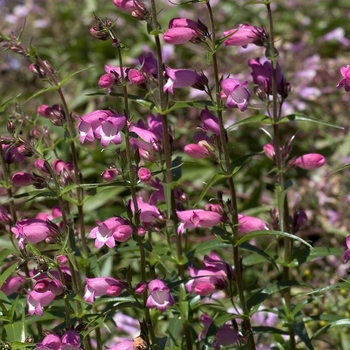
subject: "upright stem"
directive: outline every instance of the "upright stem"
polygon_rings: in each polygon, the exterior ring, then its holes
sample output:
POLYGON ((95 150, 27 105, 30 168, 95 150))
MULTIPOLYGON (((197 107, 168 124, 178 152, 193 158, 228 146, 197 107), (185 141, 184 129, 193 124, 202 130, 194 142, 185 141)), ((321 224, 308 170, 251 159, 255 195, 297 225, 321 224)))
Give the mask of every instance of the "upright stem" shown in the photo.
POLYGON ((215 34, 215 24, 212 9, 208 1, 206 4, 208 10, 211 26, 212 37, 211 44, 215 83, 215 98, 217 114, 220 128, 220 138, 224 162, 224 170, 226 175, 228 175, 228 182, 233 210, 232 214, 234 227, 234 233, 233 231, 234 238, 232 247, 233 249, 233 256, 235 272, 236 285, 243 313, 246 317, 243 322, 242 326, 243 334, 247 339, 248 349, 253 350, 255 349, 255 341, 254 339, 249 316, 249 310, 245 301, 243 277, 241 267, 239 247, 234 244, 238 238, 238 217, 237 200, 235 186, 231 174, 232 172, 228 146, 228 142, 227 133, 224 124, 222 112, 223 107, 220 95, 221 87, 220 89, 219 74, 215 43, 216 39, 215 34))
MULTIPOLYGON (((274 131, 273 136, 273 140, 276 162, 278 171, 279 187, 282 192, 286 190, 284 172, 285 166, 281 152, 280 143, 279 124, 277 124, 280 117, 278 110, 277 81, 277 76, 276 65, 277 61, 275 56, 274 37, 274 32, 272 11, 269 3, 266 3, 269 23, 269 48, 271 57, 272 75, 272 109, 273 129, 274 131)), ((290 260, 292 252, 292 240, 286 237, 284 239, 284 248, 283 257, 285 264, 283 268, 283 280, 286 281, 290 280, 290 269, 286 264, 288 264, 290 260)), ((280 231, 285 232, 290 232, 289 215, 289 209, 287 196, 285 194, 283 205, 283 213, 280 213, 280 231)), ((290 287, 283 290, 283 295, 287 311, 287 317, 289 317, 291 310, 291 289, 290 287)), ((295 336, 294 331, 291 325, 289 325, 290 345, 290 350, 294 350, 296 346, 295 341, 295 336)))
MULTIPOLYGON (((167 110, 167 95, 163 92, 164 82, 163 73, 164 69, 163 65, 162 50, 159 35, 154 36, 155 40, 158 68, 158 101, 160 108, 160 112, 162 120, 163 136, 163 151, 165 159, 165 179, 167 186, 171 186, 173 180, 172 169, 172 155, 171 142, 169 132, 169 128, 167 116, 164 112, 167 110)), ((183 261, 183 251, 181 235, 175 234, 178 275, 183 280, 185 276, 183 261)), ((183 327, 186 345, 186 350, 191 350, 193 347, 193 343, 188 321, 183 314, 184 321, 183 327)), ((175 231, 179 223, 176 211, 176 203, 173 188, 170 191, 171 198, 170 199, 171 213, 174 229, 175 231)), ((153 29, 156 30, 158 26, 157 17, 157 12, 155 0, 151 0, 151 20, 153 29)), ((184 285, 179 285, 179 296, 180 310, 183 310, 182 306, 186 296, 184 285)))

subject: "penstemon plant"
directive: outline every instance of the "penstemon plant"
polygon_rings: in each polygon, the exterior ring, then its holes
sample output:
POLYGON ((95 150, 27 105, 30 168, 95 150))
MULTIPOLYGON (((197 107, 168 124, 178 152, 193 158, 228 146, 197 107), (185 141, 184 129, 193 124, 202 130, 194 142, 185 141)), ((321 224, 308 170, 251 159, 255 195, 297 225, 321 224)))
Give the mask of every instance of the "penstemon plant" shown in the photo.
MULTIPOLYGON (((95 23, 90 29, 91 38, 107 42, 115 60, 104 65, 104 73, 86 98, 98 101, 74 110, 66 86, 76 81, 84 69, 62 76, 60 69, 31 44, 22 43, 20 34, 0 34, 4 49, 29 60, 29 70, 41 84, 41 88, 21 104, 17 96, 0 104, 2 112, 16 104, 0 137, 1 188, 0 225, 4 246, 0 251, 1 270, 0 281, 0 349, 108 349, 112 350, 173 349, 316 349, 321 334, 331 328, 350 324, 348 318, 311 314, 309 310, 325 292, 349 287, 345 282, 314 286, 302 278, 301 270, 308 261, 330 255, 341 256, 344 250, 315 247, 300 234, 308 219, 298 184, 308 171, 320 172, 327 159, 316 150, 306 153, 292 148, 298 141, 298 122, 308 122, 337 127, 331 123, 296 113, 290 114, 285 106, 293 88, 285 76, 277 45, 272 1, 255 1, 245 4, 265 9, 266 24, 230 22, 230 27, 220 30, 220 5, 212 1, 190 1, 183 4, 167 4, 137 0, 113 0, 116 19, 103 19, 103 14, 95 13, 95 23), (251 74, 235 72, 226 57, 250 49, 255 53, 245 63, 251 74), (129 31, 140 31, 140 42, 147 37, 148 45, 136 56, 127 44, 129 31), (54 93, 56 104, 38 103, 35 115, 24 112, 25 104, 54 93), (241 144, 244 127, 253 134, 259 147, 241 144), (268 169, 249 185, 256 164, 268 169), (188 47, 200 54, 196 66, 186 53, 188 47), (170 50, 180 53, 176 61, 169 57, 170 50), (263 186, 273 193, 266 201, 263 186), (243 191, 253 200, 244 201, 243 191), (192 16, 189 5, 200 17, 192 16), (122 22, 124 30, 118 30, 118 22, 122 22), (326 322, 319 327, 316 321, 326 322)), ((348 67, 340 70, 344 78, 337 86, 349 90, 348 67)), ((343 255, 344 262, 350 259, 349 248, 343 255)))

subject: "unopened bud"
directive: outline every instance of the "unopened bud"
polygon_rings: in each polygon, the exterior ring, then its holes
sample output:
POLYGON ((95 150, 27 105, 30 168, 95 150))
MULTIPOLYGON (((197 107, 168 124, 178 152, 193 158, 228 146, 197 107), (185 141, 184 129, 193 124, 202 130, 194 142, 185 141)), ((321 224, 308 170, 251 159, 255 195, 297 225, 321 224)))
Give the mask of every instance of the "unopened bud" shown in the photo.
POLYGON ((108 169, 101 174, 101 175, 105 181, 109 182, 115 180, 118 174, 118 170, 117 169, 113 167, 113 168, 108 169))
POLYGON ((45 69, 51 73, 51 74, 55 74, 55 71, 51 64, 46 60, 42 61, 42 63, 45 69))
POLYGON ((264 90, 264 89, 259 86, 255 86, 254 88, 254 92, 258 98, 262 101, 266 101, 266 94, 264 90))
POLYGON ((29 69, 32 73, 40 77, 40 78, 44 78, 46 77, 46 73, 44 69, 39 65, 35 63, 31 63, 33 64, 30 64, 29 69))

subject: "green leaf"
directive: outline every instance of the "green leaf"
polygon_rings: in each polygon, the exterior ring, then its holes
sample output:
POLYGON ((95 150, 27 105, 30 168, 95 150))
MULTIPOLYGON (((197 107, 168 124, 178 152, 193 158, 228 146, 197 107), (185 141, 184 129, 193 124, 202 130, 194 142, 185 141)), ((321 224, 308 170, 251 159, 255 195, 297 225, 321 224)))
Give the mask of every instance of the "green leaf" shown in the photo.
POLYGON ((312 337, 311 340, 316 339, 319 335, 320 334, 325 331, 332 328, 342 326, 350 326, 350 318, 345 318, 328 324, 315 332, 312 337))
POLYGON ((199 197, 194 206, 195 208, 199 203, 199 202, 203 199, 207 192, 213 185, 219 181, 224 179, 228 177, 227 175, 221 174, 215 174, 209 181, 205 186, 202 191, 199 197))
POLYGON ((25 104, 30 101, 30 100, 39 96, 47 92, 51 91, 55 91, 59 88, 56 86, 50 86, 52 87, 47 87, 42 89, 38 91, 27 99, 23 104, 25 104))
POLYGON ((265 288, 261 289, 251 296, 247 301, 247 305, 249 309, 256 305, 260 304, 267 298, 271 295, 275 293, 279 292, 286 288, 295 287, 306 286, 306 284, 302 284, 296 281, 284 281, 282 282, 276 282, 271 284, 265 288))
POLYGON ((173 104, 170 108, 164 111, 163 112, 164 116, 174 111, 175 110, 185 108, 193 108, 202 109, 207 106, 209 110, 213 110, 214 111, 216 110, 213 105, 213 103, 209 100, 199 100, 195 101, 178 101, 173 104))
POLYGON ((27 349, 36 347, 37 346, 33 343, 31 344, 27 342, 23 343, 24 342, 15 341, 10 343, 12 344, 11 345, 12 349, 21 350, 25 350, 27 349))
POLYGON ((2 263, 7 257, 15 252, 15 250, 6 248, 2 248, 2 250, 0 252, 0 266, 4 265, 2 263))
POLYGON ((349 290, 350 288, 350 283, 346 282, 342 282, 338 283, 324 287, 318 288, 304 294, 306 295, 310 295, 319 293, 328 292, 334 290, 338 290, 343 288, 349 290))
MULTIPOLYGON (((292 327, 295 333, 305 344, 308 348, 308 349, 312 350, 314 349, 310 339, 307 332, 304 321, 302 319, 301 321, 292 323, 292 327)), ((301 316, 300 312, 299 315, 300 316, 301 316)))
POLYGON ((341 167, 337 169, 332 172, 327 174, 327 176, 330 176, 336 173, 344 170, 350 168, 350 164, 348 164, 346 165, 341 167))
POLYGON ((342 256, 343 254, 343 250, 336 248, 332 248, 316 247, 312 249, 306 248, 297 250, 292 254, 291 259, 289 266, 296 266, 301 264, 307 261, 310 261, 316 258, 320 257, 324 257, 332 255, 337 256, 342 256))
POLYGON ((81 69, 69 74, 60 81, 59 85, 60 87, 62 86, 70 79, 74 76, 84 71, 89 70, 93 68, 95 68, 95 66, 91 66, 86 68, 81 69))
POLYGON ((26 338, 25 326, 25 322, 19 321, 4 326, 7 336, 7 340, 11 342, 14 341, 20 341, 24 342, 26 338))
POLYGON ((179 347, 181 344, 178 343, 179 339, 181 339, 180 334, 183 328, 183 319, 179 318, 170 318, 169 322, 168 333, 170 345, 170 348, 179 347))
POLYGON ((256 155, 259 155, 263 153, 264 152, 253 152, 255 153, 250 153, 244 156, 238 158, 234 160, 231 164, 231 169, 233 169, 232 174, 232 175, 236 173, 247 160, 252 157, 256 155))
POLYGON ((263 259, 262 261, 266 260, 270 262, 276 269, 278 272, 278 268, 274 259, 264 251, 257 247, 250 244, 246 242, 245 242, 241 244, 240 248, 244 250, 251 251, 249 252, 255 253, 248 256, 243 259, 243 265, 248 266, 261 263, 261 259, 256 259, 260 257, 263 259))
POLYGON ((16 270, 17 266, 17 264, 14 264, 12 265, 5 270, 0 276, 0 288, 1 288, 7 278, 16 270))
POLYGON ((301 238, 295 235, 288 233, 279 231, 271 230, 256 230, 258 231, 253 231, 247 234, 246 234, 241 238, 240 238, 236 244, 236 246, 238 246, 252 238, 258 237, 260 236, 273 235, 286 237, 300 242, 313 249, 311 245, 301 238))
POLYGON ((320 119, 316 119, 302 114, 292 114, 280 119, 277 123, 277 124, 284 123, 291 121, 305 121, 331 127, 344 130, 344 127, 340 126, 337 125, 332 123, 326 122, 320 119))
POLYGON ((254 115, 256 116, 249 117, 241 120, 233 124, 227 128, 227 131, 230 131, 237 127, 242 125, 255 123, 272 124, 271 119, 268 117, 264 115, 254 115))

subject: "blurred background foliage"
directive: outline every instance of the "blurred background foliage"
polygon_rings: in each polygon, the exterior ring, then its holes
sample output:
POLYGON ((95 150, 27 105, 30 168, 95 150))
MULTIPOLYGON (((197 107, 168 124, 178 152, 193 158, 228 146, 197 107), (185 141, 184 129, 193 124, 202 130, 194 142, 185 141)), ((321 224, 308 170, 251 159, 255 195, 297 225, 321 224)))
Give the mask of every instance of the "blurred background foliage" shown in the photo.
MULTIPOLYGON (((344 239, 348 235, 349 219, 349 169, 330 176, 334 170, 350 162, 350 141, 348 107, 350 101, 349 94, 335 88, 340 78, 339 68, 350 63, 350 3, 346 0, 321 1, 317 0, 279 0, 273 2, 276 38, 282 71, 293 87, 284 109, 284 114, 302 113, 310 117, 343 127, 339 129, 311 123, 289 123, 283 125, 281 134, 287 143, 295 133, 292 156, 315 152, 326 155, 327 165, 314 173, 294 169, 289 175, 293 185, 290 191, 292 210, 305 209, 309 219, 301 234, 303 238, 313 241, 315 246, 345 248, 344 239)), ((106 63, 117 65, 116 52, 109 41, 96 40, 89 33, 89 28, 95 25, 94 14, 102 19, 116 20, 115 32, 128 50, 123 51, 126 65, 138 65, 137 56, 155 48, 144 24, 117 10, 112 0, 30 0, 24 1, 0 0, 0 31, 10 36, 12 31, 18 35, 22 32, 21 42, 35 46, 41 57, 48 60, 59 71, 62 78, 75 71, 86 69, 65 83, 64 90, 70 108, 75 115, 83 115, 95 109, 121 108, 118 99, 104 94, 88 96, 101 91, 97 84, 106 63)), ((18 113, 31 125, 46 123, 53 138, 59 140, 59 129, 36 115, 39 104, 51 105, 59 102, 53 91, 26 101, 46 84, 28 70, 29 62, 9 51, 1 51, 0 56, 0 104, 20 94, 0 115, 0 133, 6 135, 6 121, 18 113)), ((273 163, 262 154, 250 159, 235 176, 239 198, 239 208, 247 214, 257 215, 269 222, 269 210, 275 205, 274 188, 275 179, 271 171, 273 163)), ((196 127, 200 122, 198 109, 180 109, 170 116, 175 137, 175 155, 183 156, 181 186, 185 188, 192 204, 196 201, 200 190, 217 170, 209 159, 195 161, 183 155, 181 150, 185 144, 191 143, 196 127)), ((212 4, 215 12, 217 36, 241 23, 263 26, 267 24, 265 8, 260 5, 242 6, 248 1, 214 0, 212 4)), ((164 45, 164 61, 169 67, 202 70, 211 76, 211 65, 204 46, 189 43, 177 46, 164 45)), ((124 214, 124 199, 126 192, 121 188, 100 188, 94 198, 86 203, 87 223, 93 225, 96 219, 102 220, 116 214, 124 214)), ((252 47, 244 48, 221 47, 219 52, 220 70, 224 76, 230 75, 249 82, 253 87, 247 60, 262 56, 261 48, 252 47)), ((229 135, 232 145, 232 159, 238 158, 250 152, 261 152, 264 145, 272 140, 255 123, 230 130, 229 135)), ((85 182, 101 182, 100 173, 115 162, 113 147, 103 152, 94 144, 79 146, 85 182)), ((341 263, 341 256, 329 256, 311 263, 306 271, 297 271, 308 282, 313 282, 317 275, 325 284, 347 276, 346 266, 341 263)), ((179 7, 163 0, 158 3, 160 25, 165 30, 171 17, 184 17, 208 23, 204 4, 198 3, 179 7)), ((237 110, 226 110, 228 125, 261 112, 258 100, 253 98, 248 112, 241 113, 237 110)), ((341 294, 336 304, 328 303, 326 294, 324 307, 335 308, 349 314, 349 304, 341 294)), ((176 91, 174 100, 204 99, 197 91, 176 91)), ((132 114, 136 120, 148 116, 144 108, 133 103, 132 114)), ((66 161, 71 160, 67 147, 61 139, 58 143, 59 156, 66 161)), ((37 210, 38 204, 25 203, 22 211, 37 210)), ((145 92, 131 86, 130 93, 144 96, 145 92)), ((209 191, 203 204, 216 195, 214 191, 209 191)), ((261 275, 263 284, 270 277, 261 275)))

